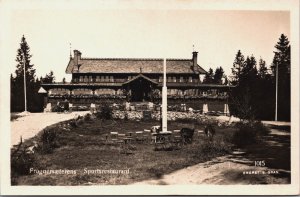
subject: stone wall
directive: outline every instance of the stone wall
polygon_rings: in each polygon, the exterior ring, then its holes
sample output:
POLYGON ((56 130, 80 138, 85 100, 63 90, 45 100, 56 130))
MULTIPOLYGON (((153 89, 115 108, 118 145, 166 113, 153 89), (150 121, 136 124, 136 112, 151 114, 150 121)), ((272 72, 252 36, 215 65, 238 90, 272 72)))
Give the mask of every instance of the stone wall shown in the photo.
MULTIPOLYGON (((204 118, 204 115, 200 114, 202 113, 184 112, 179 112, 169 111, 168 110, 167 115, 169 121, 180 120, 178 119, 183 120, 185 119, 190 120, 199 120, 204 118)), ((118 119, 138 120, 142 120, 143 118, 143 112, 141 111, 126 111, 114 110, 113 113, 113 118, 118 119)), ((160 117, 160 112, 154 111, 152 112, 151 113, 151 118, 154 120, 160 120, 161 116, 160 117)))

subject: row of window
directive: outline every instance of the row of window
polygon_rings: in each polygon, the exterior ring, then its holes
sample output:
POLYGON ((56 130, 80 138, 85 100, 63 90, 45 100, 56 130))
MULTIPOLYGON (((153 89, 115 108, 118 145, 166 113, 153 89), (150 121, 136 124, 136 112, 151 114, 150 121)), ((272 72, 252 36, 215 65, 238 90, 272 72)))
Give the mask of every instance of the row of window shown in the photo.
POLYGON ((219 92, 215 89, 213 89, 206 91, 201 90, 197 89, 190 89, 186 90, 183 92, 182 90, 176 89, 168 89, 167 92, 168 95, 176 95, 183 96, 181 95, 196 96, 209 96, 207 95, 211 96, 215 95, 222 96, 226 96, 227 94, 227 92, 219 92))
MULTIPOLYGON (((114 95, 122 95, 123 93, 124 92, 120 89, 116 90, 107 88, 104 88, 100 89, 96 89, 94 93, 96 94, 94 95, 107 95, 105 94, 114 95)), ((55 88, 50 90, 49 89, 49 94, 53 95, 57 95, 70 94, 71 92, 71 91, 63 88, 55 88)), ((93 94, 93 91, 91 89, 83 88, 80 88, 72 90, 72 93, 73 95, 88 94, 93 94)))
MULTIPOLYGON (((179 77, 175 77, 176 76, 172 77, 167 77, 167 82, 178 82, 183 83, 188 82, 192 83, 193 82, 198 82, 198 79, 193 79, 191 76, 187 78, 188 77, 181 77, 183 76, 179 77)), ((163 77, 159 77, 159 82, 163 82, 163 77)))
POLYGON ((79 79, 77 78, 72 79, 75 81, 73 82, 114 82, 114 80, 113 76, 96 76, 96 78, 94 78, 91 76, 80 76, 79 79))
MULTIPOLYGON (((178 96, 187 95, 191 95, 189 96, 196 95, 201 95, 203 96, 212 95, 227 96, 227 92, 218 92, 218 90, 217 89, 213 89, 205 91, 197 89, 189 89, 184 91, 177 89, 168 89, 167 92, 168 95, 180 95, 178 96)), ((116 90, 108 88, 104 88, 100 89, 96 89, 94 93, 96 95, 107 95, 105 94, 112 95, 123 95, 123 91, 120 89, 116 90)), ((93 91, 89 89, 85 88, 80 88, 72 90, 72 94, 76 95, 83 94, 93 94, 93 91)), ((69 90, 62 88, 55 88, 50 90, 49 89, 49 94, 70 94, 70 90, 69 90)), ((159 93, 160 94, 161 94, 160 90, 159 93)))
MULTIPOLYGON (((73 81, 76 82, 86 82, 84 83, 93 82, 116 82, 121 81, 125 82, 125 80, 119 80, 114 79, 114 76, 96 76, 96 78, 94 78, 91 76, 81 76, 78 78, 73 78, 73 81)), ((199 80, 200 79, 195 79, 190 76, 191 77, 178 77, 172 76, 174 77, 167 77, 167 82, 178 82, 183 83, 190 82, 190 83, 194 82, 198 82, 199 80)), ((130 80, 134 78, 136 76, 129 76, 128 75, 127 80, 130 80)), ((159 77, 158 82, 163 82, 163 76, 159 77)))

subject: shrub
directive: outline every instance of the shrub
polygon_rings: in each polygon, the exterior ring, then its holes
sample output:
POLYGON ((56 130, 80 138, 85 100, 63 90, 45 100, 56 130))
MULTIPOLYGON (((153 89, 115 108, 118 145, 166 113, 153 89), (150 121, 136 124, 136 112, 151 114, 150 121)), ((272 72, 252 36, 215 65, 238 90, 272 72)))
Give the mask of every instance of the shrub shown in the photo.
POLYGON ((246 145, 249 145, 255 143, 259 140, 259 138, 270 133, 270 130, 266 127, 260 122, 243 122, 245 123, 240 122, 242 123, 237 123, 236 125, 238 128, 238 130, 234 133, 232 138, 232 142, 238 146, 242 147, 246 145))
POLYGON ((263 136, 267 135, 271 132, 270 129, 263 125, 263 123, 259 121, 257 121, 253 123, 253 127, 257 132, 258 135, 263 136))
POLYGON ((84 119, 83 117, 84 121, 91 121, 92 120, 91 115, 92 114, 87 113, 84 117, 84 119))
POLYGON ((74 128, 78 127, 76 123, 76 120, 71 120, 69 123, 72 128, 74 128))
POLYGON ((26 175, 30 174, 30 168, 32 168, 33 167, 35 162, 35 158, 33 154, 27 153, 25 149, 23 149, 11 155, 11 173, 12 177, 14 177, 20 175, 26 175))
POLYGON ((112 109, 108 106, 110 105, 104 104, 106 105, 101 106, 100 111, 96 113, 96 116, 99 118, 104 119, 108 119, 106 120, 112 119, 112 109))
POLYGON ((55 130, 56 128, 47 129, 47 127, 43 132, 40 139, 41 139, 42 144, 39 148, 39 150, 43 153, 48 154, 53 152, 54 148, 57 148, 58 146, 58 140, 57 142, 58 135, 56 130, 55 130))
POLYGON ((83 118, 80 118, 76 120, 76 123, 77 127, 83 124, 84 122, 83 118))

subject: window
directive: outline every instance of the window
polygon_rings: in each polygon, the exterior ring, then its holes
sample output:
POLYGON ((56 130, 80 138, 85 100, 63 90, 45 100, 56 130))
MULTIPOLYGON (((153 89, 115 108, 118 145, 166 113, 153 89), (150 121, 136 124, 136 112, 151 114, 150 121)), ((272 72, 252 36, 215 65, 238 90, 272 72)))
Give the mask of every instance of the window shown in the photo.
POLYGON ((88 82, 88 77, 86 76, 84 76, 84 82, 88 82))
POLYGON ((191 82, 193 82, 193 80, 191 76, 190 76, 188 81, 191 82))
POLYGON ((83 76, 80 76, 79 81, 79 82, 83 82, 83 76))
POLYGON ((176 82, 176 77, 173 77, 173 82, 176 82))
POLYGON ((105 82, 109 82, 109 76, 105 76, 105 82))
POLYGON ((167 95, 170 95, 171 93, 171 89, 167 89, 167 95))
POLYGON ((167 82, 172 82, 172 77, 168 77, 167 80, 167 82))
POLYGON ((161 75, 159 78, 159 82, 163 82, 163 77, 161 75))
POLYGON ((114 82, 114 80, 113 76, 110 76, 110 82, 114 82))
POLYGON ((101 76, 100 81, 102 82, 106 81, 105 80, 104 76, 101 76))
POLYGON ((212 95, 216 95, 217 93, 217 89, 212 89, 211 91, 212 95))
POLYGON ((89 82, 93 82, 93 80, 92 76, 89 76, 89 82))
POLYGON ((179 82, 184 82, 184 78, 181 76, 179 80, 179 82))
POLYGON ((183 96, 182 90, 178 90, 178 93, 177 94, 181 96, 182 94, 183 96))
POLYGON ((122 89, 118 89, 116 92, 117 95, 122 95, 123 93, 122 89))
POLYGON ((171 89, 170 92, 171 95, 177 95, 178 93, 178 89, 171 89))
POLYGON ((96 76, 96 82, 100 82, 100 76, 96 76))

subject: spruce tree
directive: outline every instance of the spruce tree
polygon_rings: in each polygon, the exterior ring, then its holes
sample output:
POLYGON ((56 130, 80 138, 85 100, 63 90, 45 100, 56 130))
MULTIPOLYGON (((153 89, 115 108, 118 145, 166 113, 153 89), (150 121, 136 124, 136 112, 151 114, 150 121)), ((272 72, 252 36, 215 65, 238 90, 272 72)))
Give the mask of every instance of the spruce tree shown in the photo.
POLYGON ((260 57, 259 63, 259 67, 258 74, 261 79, 265 79, 268 73, 268 70, 266 66, 266 62, 261 58, 260 57))
POLYGON ((25 62, 26 81, 27 82, 34 82, 35 74, 35 69, 33 68, 34 66, 35 65, 31 64, 31 60, 30 60, 32 56, 30 53, 30 49, 28 44, 24 36, 24 34, 21 39, 20 47, 17 51, 17 55, 16 59, 17 63, 17 68, 15 72, 16 74, 16 79, 22 78, 23 80, 24 74, 24 60, 25 62))
POLYGON ((221 67, 217 67, 215 71, 214 78, 213 80, 215 84, 222 84, 222 80, 224 76, 224 71, 222 67, 220 66, 221 67))
POLYGON ((215 82, 213 80, 214 76, 214 72, 212 68, 210 68, 208 72, 206 74, 203 80, 203 83, 209 84, 215 82))
POLYGON ((231 81, 232 85, 236 85, 238 84, 241 72, 245 60, 243 55, 239 49, 238 51, 235 58, 233 65, 232 72, 232 79, 231 81))
POLYGON ((51 84, 55 82, 55 77, 53 71, 50 71, 50 73, 45 75, 45 77, 41 79, 42 83, 47 84, 51 84))
POLYGON ((30 53, 30 48, 28 44, 24 35, 23 35, 21 39, 20 46, 17 52, 16 60, 17 64, 16 66, 15 77, 12 74, 11 79, 11 111, 25 111, 24 92, 24 63, 25 65, 26 90, 27 106, 27 111, 39 111, 40 109, 39 102, 41 98, 38 94, 38 87, 35 80, 35 75, 36 69, 35 71, 34 66, 31 62, 32 55, 30 53))
POLYGON ((275 46, 274 57, 273 59, 272 70, 274 78, 274 82, 276 79, 276 74, 278 74, 278 119, 281 120, 290 120, 290 100, 291 96, 290 71, 291 67, 290 52, 290 44, 288 38, 283 34, 282 33, 279 39, 279 40, 275 46), (278 73, 276 73, 276 66, 278 66, 278 73))

